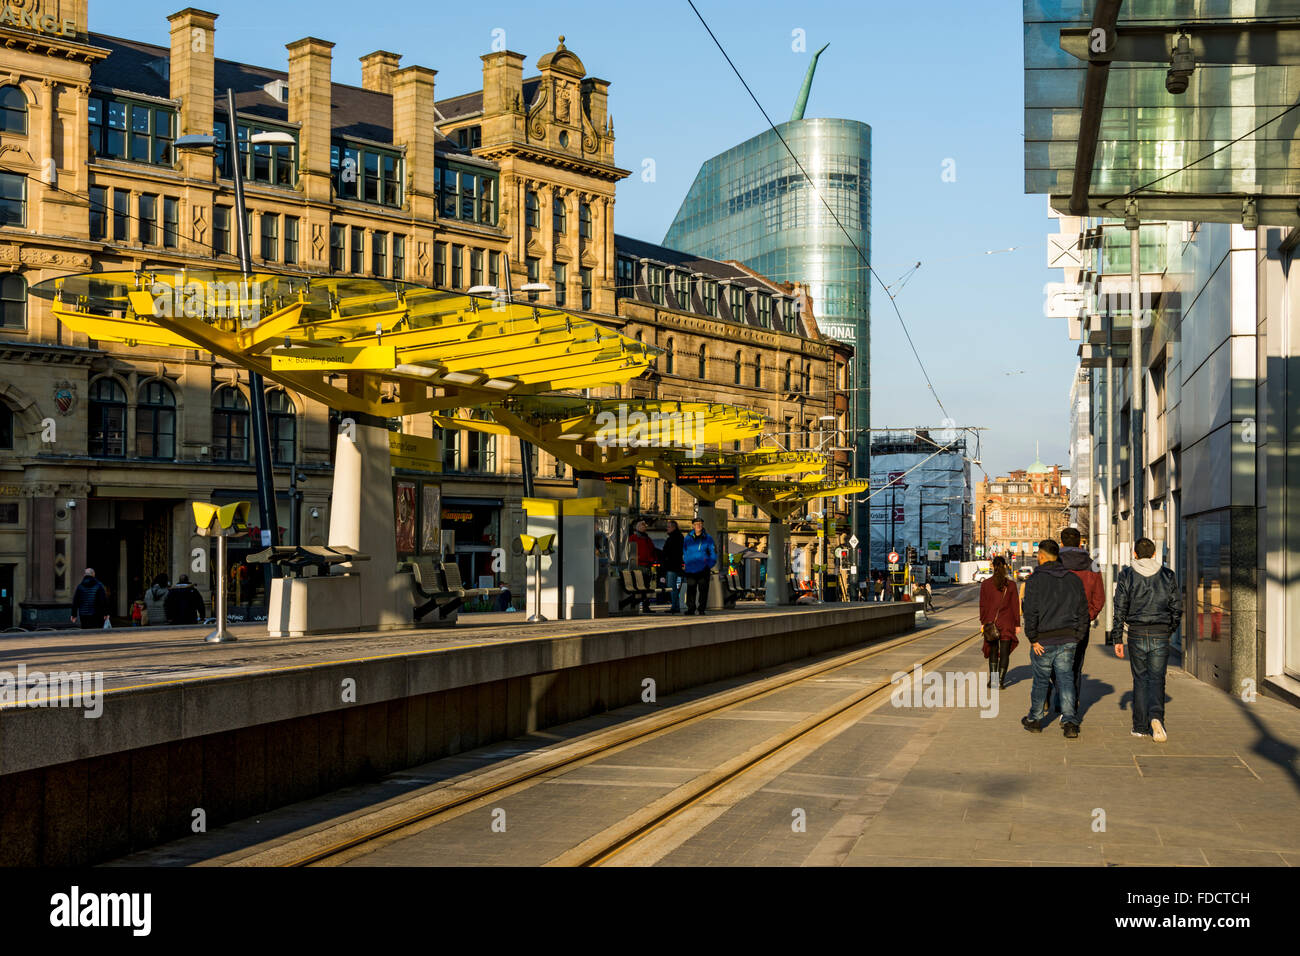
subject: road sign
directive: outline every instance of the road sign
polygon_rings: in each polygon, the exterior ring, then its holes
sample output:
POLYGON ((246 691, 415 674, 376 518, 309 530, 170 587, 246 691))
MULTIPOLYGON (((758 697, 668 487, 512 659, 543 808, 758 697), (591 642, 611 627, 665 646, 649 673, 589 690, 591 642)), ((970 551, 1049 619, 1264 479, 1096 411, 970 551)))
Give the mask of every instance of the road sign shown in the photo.
POLYGON ((850 547, 855 548, 859 545, 859 540, 856 535, 852 535, 849 539, 849 543, 850 547))
POLYGON ((888 563, 893 564, 897 564, 899 560, 899 556, 897 552, 891 551, 887 557, 888 563))

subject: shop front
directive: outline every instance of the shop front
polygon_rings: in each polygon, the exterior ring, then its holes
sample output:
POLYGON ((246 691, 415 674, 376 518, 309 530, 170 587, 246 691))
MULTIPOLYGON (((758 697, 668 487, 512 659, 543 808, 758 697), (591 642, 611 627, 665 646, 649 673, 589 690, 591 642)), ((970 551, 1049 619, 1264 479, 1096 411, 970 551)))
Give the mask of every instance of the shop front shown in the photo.
POLYGON ((444 497, 441 504, 441 525, 444 548, 450 551, 450 560, 455 560, 467 586, 497 587, 503 558, 500 541, 502 499, 458 497, 444 497))

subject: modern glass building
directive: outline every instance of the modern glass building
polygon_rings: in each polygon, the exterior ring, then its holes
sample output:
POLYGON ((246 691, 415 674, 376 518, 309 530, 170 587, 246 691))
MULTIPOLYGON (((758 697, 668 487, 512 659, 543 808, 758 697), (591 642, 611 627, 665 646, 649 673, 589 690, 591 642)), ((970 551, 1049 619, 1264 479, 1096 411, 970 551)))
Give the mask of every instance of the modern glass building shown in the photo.
MULTIPOLYGON (((704 162, 662 243, 672 249, 716 259, 738 261, 777 282, 802 283, 809 290, 820 331, 853 346, 853 430, 866 428, 870 421, 869 390, 869 305, 871 128, 853 119, 794 119, 762 133, 704 162), (800 171, 799 164, 812 180, 815 190, 800 171)), ((858 476, 870 474, 868 443, 855 441, 858 476)), ((864 541, 868 519, 866 501, 859 501, 858 534, 864 541)))

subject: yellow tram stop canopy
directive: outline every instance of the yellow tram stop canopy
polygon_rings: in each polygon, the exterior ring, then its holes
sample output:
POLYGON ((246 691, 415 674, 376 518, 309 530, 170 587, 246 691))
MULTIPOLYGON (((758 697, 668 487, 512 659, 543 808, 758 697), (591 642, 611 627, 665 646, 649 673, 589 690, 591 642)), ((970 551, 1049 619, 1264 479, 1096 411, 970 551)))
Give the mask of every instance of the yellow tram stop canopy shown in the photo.
POLYGON ((32 294, 52 300, 54 314, 72 329, 95 339, 145 346, 196 348, 211 352, 341 410, 391 417, 488 402, 505 396, 618 385, 642 374, 655 350, 581 316, 531 303, 518 303, 445 291, 393 280, 308 276, 211 270, 92 272, 49 279, 31 287, 32 294), (380 402, 379 385, 391 382, 400 386, 397 402, 380 402), (342 372, 352 387, 332 384, 342 372), (367 387, 356 387, 359 374, 367 387))

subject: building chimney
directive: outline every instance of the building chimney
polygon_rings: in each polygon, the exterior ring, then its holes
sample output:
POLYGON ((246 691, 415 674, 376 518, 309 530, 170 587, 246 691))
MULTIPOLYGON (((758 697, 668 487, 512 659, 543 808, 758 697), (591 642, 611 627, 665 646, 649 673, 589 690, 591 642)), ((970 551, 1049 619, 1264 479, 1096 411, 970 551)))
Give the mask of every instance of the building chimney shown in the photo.
POLYGON ((406 147, 407 178, 412 215, 418 220, 435 219, 434 200, 431 189, 435 176, 435 70, 420 66, 413 66, 393 72, 390 78, 392 94, 393 145, 406 147))
POLYGON ((401 56, 381 49, 361 57, 362 71, 362 85, 364 89, 382 93, 393 93, 393 75, 399 67, 401 56))
MULTIPOLYGON (((214 30, 217 14, 192 8, 187 8, 168 17, 171 26, 169 68, 170 96, 181 101, 174 135, 201 134, 210 135, 213 131, 214 95, 214 30)), ((209 181, 213 179, 214 157, 211 150, 181 150, 178 157, 181 173, 188 178, 209 181)))
POLYGON ((524 55, 510 51, 501 51, 482 55, 483 75, 481 142, 483 146, 496 145, 522 139, 528 104, 522 101, 524 55))
POLYGON ((299 177, 306 199, 324 202, 330 201, 330 152, 332 133, 331 94, 331 67, 333 43, 315 38, 307 37, 286 45, 289 55, 289 94, 288 117, 290 122, 300 124, 299 149, 299 177))

